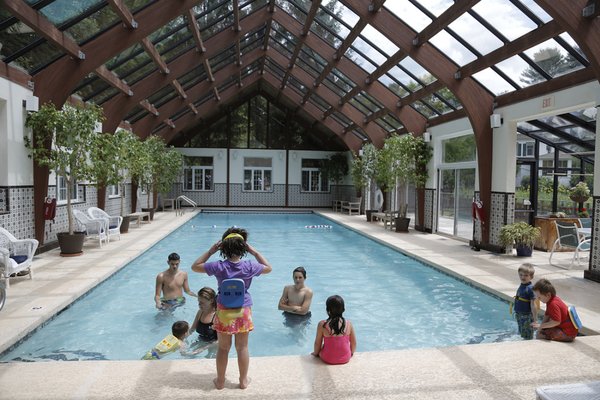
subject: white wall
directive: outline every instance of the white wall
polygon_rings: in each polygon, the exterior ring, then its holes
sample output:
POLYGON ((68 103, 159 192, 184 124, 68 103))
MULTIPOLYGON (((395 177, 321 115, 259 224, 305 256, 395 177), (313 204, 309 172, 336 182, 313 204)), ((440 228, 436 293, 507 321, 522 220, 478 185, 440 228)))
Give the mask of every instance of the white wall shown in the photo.
POLYGON ((28 89, 0 77, 0 186, 29 186, 33 185, 33 167, 31 159, 28 157, 29 151, 25 148, 23 139, 25 130, 24 125, 26 116, 26 112, 23 106, 23 100, 32 95, 32 91, 28 89))
POLYGON ((214 183, 227 183, 227 150, 220 148, 175 148, 185 156, 198 157, 213 157, 213 175, 214 183))

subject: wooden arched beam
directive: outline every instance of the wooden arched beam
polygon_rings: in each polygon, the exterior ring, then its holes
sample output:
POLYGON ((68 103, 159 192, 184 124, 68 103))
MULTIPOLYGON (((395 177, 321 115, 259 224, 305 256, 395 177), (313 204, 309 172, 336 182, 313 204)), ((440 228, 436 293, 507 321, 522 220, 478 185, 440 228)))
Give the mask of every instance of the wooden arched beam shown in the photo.
POLYGON ((589 18, 582 17, 582 12, 588 1, 584 0, 556 1, 557 0, 534 0, 568 32, 582 49, 588 59, 597 79, 600 80, 600 19, 596 16, 589 18))
MULTIPOLYGON (((414 46, 412 42, 417 33, 399 19, 388 10, 384 8, 376 14, 369 14, 366 5, 360 0, 341 0, 341 2, 362 18, 370 18, 370 24, 411 57, 440 80, 453 92, 463 105, 475 134, 478 154, 479 182, 480 196, 488 211, 491 205, 492 155, 492 129, 489 122, 489 117, 493 109, 493 96, 478 83, 469 77, 458 81, 454 78, 455 64, 429 43, 425 43, 418 47, 414 46)), ((482 239, 484 243, 489 243, 489 212, 482 228, 482 239)))
MULTIPOLYGON (((204 63, 204 60, 212 58, 219 54, 225 46, 239 38, 244 33, 236 32, 230 29, 225 29, 211 37, 203 43, 206 51, 199 53, 194 48, 188 51, 166 65, 172 73, 166 75, 157 70, 132 85, 133 96, 118 95, 113 97, 102 105, 107 119, 104 124, 104 129, 108 132, 114 132, 122 120, 139 102, 148 97, 159 89, 171 83, 175 79, 204 63)), ((241 20, 246 32, 251 32, 262 26, 269 13, 264 9, 249 15, 241 20)))
POLYGON ((62 106, 78 83, 88 74, 92 72, 116 55, 143 39, 178 16, 186 13, 188 9, 203 2, 203 0, 181 0, 177 1, 164 1, 154 2, 134 15, 139 27, 133 30, 121 24, 116 25, 81 47, 86 56, 84 60, 75 60, 69 57, 63 57, 47 67, 34 77, 36 94, 40 99, 41 104, 50 101, 58 106, 62 106))

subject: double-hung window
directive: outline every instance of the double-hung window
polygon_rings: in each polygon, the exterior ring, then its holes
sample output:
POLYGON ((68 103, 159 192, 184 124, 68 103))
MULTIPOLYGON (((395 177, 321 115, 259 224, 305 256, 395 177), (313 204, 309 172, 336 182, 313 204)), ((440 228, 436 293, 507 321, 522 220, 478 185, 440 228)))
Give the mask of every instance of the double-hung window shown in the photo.
POLYGON ((321 170, 324 160, 318 159, 302 159, 302 166, 301 170, 302 178, 302 191, 307 192, 325 192, 329 191, 329 181, 325 175, 321 170))
POLYGON ((120 185, 110 185, 108 186, 107 186, 106 190, 109 197, 110 198, 120 197, 120 185))
POLYGON ((272 158, 246 157, 244 159, 244 174, 243 191, 272 191, 272 158))
POLYGON ((213 157, 187 157, 186 162, 187 166, 184 173, 184 190, 193 191, 209 191, 213 190, 213 157))
MULTIPOLYGON (((68 194, 67 191, 67 181, 64 176, 57 176, 57 203, 66 203, 68 194)), ((78 201, 78 185, 76 181, 72 182, 71 193, 70 192, 71 197, 71 201, 78 201)))

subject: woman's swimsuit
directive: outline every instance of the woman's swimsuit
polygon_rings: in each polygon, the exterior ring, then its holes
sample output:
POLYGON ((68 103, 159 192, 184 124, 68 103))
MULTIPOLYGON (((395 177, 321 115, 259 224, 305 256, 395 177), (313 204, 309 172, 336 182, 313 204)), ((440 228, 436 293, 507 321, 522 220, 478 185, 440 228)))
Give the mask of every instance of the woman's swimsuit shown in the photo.
POLYGON ((199 334, 199 338, 204 341, 208 342, 217 340, 217 332, 212 328, 215 315, 214 313, 210 323, 203 323, 200 318, 195 331, 199 334))

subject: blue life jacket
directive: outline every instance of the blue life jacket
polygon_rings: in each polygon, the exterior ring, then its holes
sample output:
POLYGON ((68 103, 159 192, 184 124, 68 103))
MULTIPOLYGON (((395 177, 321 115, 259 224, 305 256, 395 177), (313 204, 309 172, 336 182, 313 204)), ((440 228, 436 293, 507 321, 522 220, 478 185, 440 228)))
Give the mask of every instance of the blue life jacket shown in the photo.
POLYGON ((232 278, 223 280, 219 289, 218 299, 218 303, 227 308, 239 308, 243 306, 245 293, 245 285, 243 279, 232 278))

